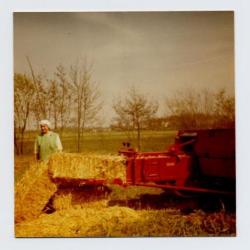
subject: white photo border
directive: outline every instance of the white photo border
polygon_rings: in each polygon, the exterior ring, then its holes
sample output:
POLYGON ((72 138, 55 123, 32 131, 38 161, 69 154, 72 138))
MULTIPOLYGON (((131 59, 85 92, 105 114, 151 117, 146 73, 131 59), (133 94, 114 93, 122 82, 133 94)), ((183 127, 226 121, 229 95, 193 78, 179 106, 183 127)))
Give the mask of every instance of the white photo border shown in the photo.
POLYGON ((152 1, 146 0, 142 1, 124 0, 90 0, 84 1, 70 0, 12 0, 6 1, 0 0, 0 58, 1 62, 0 73, 0 130, 2 134, 0 145, 0 188, 1 192, 0 199, 0 235, 1 249, 16 249, 20 250, 39 249, 91 249, 162 249, 193 249, 213 250, 222 249, 250 249, 250 239, 249 235, 250 221, 250 197, 249 193, 250 165, 250 155, 249 151, 250 131, 249 97, 250 89, 249 59, 250 53, 250 38, 248 25, 250 21, 250 5, 247 0, 234 1, 230 0, 206 0, 202 1, 196 0, 156 0, 152 1), (212 11, 228 10, 234 11, 235 21, 235 79, 236 111, 237 123, 236 127, 237 175, 237 237, 211 237, 197 238, 193 237, 187 238, 183 237, 177 238, 88 238, 76 239, 72 238, 38 239, 15 239, 14 234, 14 175, 13 117, 13 12, 38 12, 105 11, 178 11, 193 11, 197 10, 212 11))

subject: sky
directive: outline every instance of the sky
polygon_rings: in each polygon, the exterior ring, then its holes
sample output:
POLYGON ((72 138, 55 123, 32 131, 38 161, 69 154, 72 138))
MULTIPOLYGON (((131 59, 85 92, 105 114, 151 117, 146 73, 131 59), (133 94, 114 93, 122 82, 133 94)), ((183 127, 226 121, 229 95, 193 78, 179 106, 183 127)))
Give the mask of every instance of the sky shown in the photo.
POLYGON ((14 72, 29 73, 29 68, 25 56, 29 57, 36 73, 42 73, 50 78, 59 64, 68 67, 85 58, 93 67, 93 79, 99 86, 103 102, 103 121, 106 125, 114 115, 112 108, 113 100, 119 96, 123 97, 130 86, 134 86, 150 98, 157 100, 160 104, 158 115, 164 114, 164 101, 166 97, 170 97, 178 91, 182 91, 186 89, 195 89, 199 90, 206 89, 213 91, 223 88, 227 90, 229 94, 234 94, 234 19, 233 12, 216 12, 105 12, 80 12, 14 13, 14 72))

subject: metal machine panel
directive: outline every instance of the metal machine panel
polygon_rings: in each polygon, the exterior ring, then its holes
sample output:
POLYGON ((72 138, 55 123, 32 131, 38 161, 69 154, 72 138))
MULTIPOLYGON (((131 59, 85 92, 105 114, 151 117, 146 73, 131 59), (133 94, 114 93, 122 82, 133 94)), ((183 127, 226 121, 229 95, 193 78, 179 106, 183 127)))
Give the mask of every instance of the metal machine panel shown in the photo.
POLYGON ((213 158, 199 158, 199 163, 202 174, 208 176, 222 177, 231 178, 235 178, 235 160, 230 159, 226 159, 218 158, 219 159, 213 158))

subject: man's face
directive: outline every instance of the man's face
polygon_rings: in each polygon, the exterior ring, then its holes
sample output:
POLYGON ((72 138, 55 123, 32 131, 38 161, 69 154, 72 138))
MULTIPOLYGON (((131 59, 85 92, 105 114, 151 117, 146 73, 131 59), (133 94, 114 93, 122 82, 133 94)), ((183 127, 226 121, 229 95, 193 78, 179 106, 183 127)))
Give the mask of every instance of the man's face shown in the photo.
POLYGON ((49 129, 47 125, 40 125, 40 129, 42 134, 46 134, 49 130, 49 129))

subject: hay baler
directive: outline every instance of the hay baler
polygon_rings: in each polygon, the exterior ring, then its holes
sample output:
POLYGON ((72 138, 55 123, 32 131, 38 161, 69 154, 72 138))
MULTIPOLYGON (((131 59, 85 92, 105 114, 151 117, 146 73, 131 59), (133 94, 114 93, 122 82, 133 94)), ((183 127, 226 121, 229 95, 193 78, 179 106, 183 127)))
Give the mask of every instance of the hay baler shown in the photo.
POLYGON ((177 134, 174 144, 169 147, 166 151, 158 152, 137 152, 130 148, 120 150, 119 153, 126 157, 126 185, 132 185, 153 187, 157 187, 174 192, 180 195, 194 193, 206 193, 230 196, 235 195, 235 133, 234 129, 211 129, 207 130, 180 130, 177 134))

